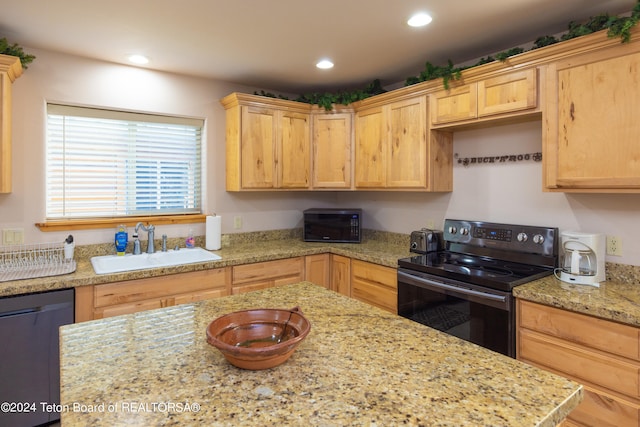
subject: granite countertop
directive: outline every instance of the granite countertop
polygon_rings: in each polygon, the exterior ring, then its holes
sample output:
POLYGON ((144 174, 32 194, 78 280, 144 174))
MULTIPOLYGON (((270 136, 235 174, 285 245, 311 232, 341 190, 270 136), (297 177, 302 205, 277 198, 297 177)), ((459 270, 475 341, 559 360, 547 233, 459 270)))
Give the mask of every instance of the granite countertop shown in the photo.
POLYGON ((579 384, 307 282, 298 284, 61 327, 61 386, 62 422, 63 426, 164 425, 224 426, 241 425, 313 425, 336 426, 350 425, 501 426, 556 426, 583 398, 583 389, 579 384), (229 364, 216 349, 207 344, 205 332, 207 324, 220 315, 247 308, 288 308, 299 306, 312 325, 310 334, 288 361, 278 367, 260 371, 241 370, 229 364))
POLYGON ((514 288, 513 295, 517 298, 610 320, 640 327, 640 285, 610 280, 601 283, 599 287, 566 283, 561 281, 552 275, 514 288))
POLYGON ((285 237, 278 239, 269 238, 261 240, 262 233, 252 233, 252 241, 233 243, 211 252, 221 256, 221 260, 201 263, 112 274, 96 275, 90 262, 90 256, 76 256, 77 267, 75 272, 63 275, 4 282, 0 282, 0 297, 52 290, 92 285, 159 276, 245 264, 324 253, 333 253, 390 267, 397 268, 397 259, 411 256, 407 235, 406 241, 392 242, 385 239, 368 238, 359 244, 329 243, 315 243, 305 242, 300 238, 285 237))

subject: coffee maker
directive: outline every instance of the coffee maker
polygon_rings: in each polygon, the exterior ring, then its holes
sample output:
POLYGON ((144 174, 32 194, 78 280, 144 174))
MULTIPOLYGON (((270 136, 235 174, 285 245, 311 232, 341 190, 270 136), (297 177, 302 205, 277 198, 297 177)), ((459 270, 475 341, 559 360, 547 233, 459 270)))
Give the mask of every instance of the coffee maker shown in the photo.
POLYGON ((573 231, 565 231, 561 233, 561 263, 560 280, 570 283, 589 285, 598 287, 600 283, 606 280, 605 267, 605 236, 601 234, 584 233, 573 231))

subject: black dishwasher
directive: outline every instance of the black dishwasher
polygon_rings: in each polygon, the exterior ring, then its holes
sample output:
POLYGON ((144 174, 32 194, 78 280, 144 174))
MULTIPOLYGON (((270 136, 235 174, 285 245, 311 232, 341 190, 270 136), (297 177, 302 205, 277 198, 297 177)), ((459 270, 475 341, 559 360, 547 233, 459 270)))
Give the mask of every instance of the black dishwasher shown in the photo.
POLYGON ((0 406, 0 426, 34 426, 59 420, 60 414, 50 409, 60 405, 59 326, 74 323, 74 289, 53 291, 10 297, 0 299, 0 406))

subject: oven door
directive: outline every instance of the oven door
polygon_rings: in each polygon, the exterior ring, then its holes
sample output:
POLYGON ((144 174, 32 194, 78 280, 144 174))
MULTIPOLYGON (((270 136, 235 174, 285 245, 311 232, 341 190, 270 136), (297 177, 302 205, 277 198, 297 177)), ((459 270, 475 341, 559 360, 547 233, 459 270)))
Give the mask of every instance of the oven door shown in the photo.
POLYGON ((515 320, 513 295, 510 293, 464 283, 404 268, 398 268, 398 314, 420 323, 511 357, 515 358, 515 320))

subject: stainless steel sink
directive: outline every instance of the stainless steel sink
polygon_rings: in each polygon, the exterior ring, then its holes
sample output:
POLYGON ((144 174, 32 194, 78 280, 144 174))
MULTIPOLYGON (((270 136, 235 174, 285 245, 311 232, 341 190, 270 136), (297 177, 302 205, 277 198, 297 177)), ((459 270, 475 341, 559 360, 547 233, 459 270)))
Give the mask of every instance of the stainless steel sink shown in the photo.
POLYGON ((145 253, 137 255, 127 254, 123 256, 114 255, 98 256, 90 258, 92 265, 96 274, 105 274, 121 272, 165 267, 219 260, 222 258, 202 248, 184 248, 176 251, 172 250, 150 254, 145 253))

